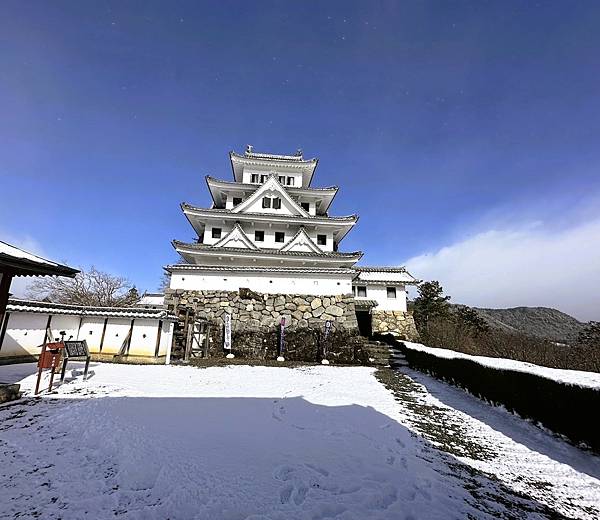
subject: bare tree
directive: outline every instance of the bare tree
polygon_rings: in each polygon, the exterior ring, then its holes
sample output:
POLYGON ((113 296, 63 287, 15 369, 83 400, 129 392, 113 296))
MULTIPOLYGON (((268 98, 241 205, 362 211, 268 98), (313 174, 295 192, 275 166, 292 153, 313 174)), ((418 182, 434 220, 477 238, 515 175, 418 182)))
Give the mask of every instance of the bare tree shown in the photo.
POLYGON ((133 305, 141 299, 135 286, 125 278, 109 274, 98 270, 92 266, 88 271, 82 269, 74 278, 54 277, 38 278, 31 283, 27 292, 28 297, 38 299, 45 299, 57 303, 74 304, 92 306, 98 306, 121 307, 133 305))
POLYGON ((159 291, 163 292, 170 287, 171 274, 168 272, 164 272, 161 277, 159 284, 159 288, 158 286, 159 291))

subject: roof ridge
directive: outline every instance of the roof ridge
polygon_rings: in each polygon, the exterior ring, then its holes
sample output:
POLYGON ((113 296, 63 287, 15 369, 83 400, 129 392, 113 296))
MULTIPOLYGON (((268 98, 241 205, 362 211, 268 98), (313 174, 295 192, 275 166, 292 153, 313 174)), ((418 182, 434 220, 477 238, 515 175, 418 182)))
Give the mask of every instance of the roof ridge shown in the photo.
MULTIPOLYGON (((338 185, 330 185, 332 186, 318 187, 313 187, 285 186, 286 190, 302 191, 306 190, 307 191, 315 190, 313 191, 327 191, 338 190, 340 189, 338 185)), ((237 186, 243 186, 254 187, 258 189, 261 186, 257 184, 239 182, 237 181, 229 181, 215 177, 211 175, 206 175, 205 177, 207 180, 211 180, 226 184, 237 186)))
POLYGON ((173 239, 172 244, 175 248, 183 246, 200 251, 212 251, 221 254, 226 255, 228 250, 230 252, 238 252, 262 254, 273 255, 287 255, 298 256, 307 255, 327 257, 348 257, 360 255, 362 257, 362 251, 347 252, 325 251, 321 253, 296 252, 286 251, 282 251, 279 249, 261 249, 251 250, 240 248, 227 248, 227 252, 223 250, 225 248, 216 248, 212 245, 195 243, 188 243, 173 239))
POLYGON ((350 220, 354 219, 358 221, 358 215, 354 214, 343 216, 322 216, 316 215, 314 216, 310 215, 306 217, 298 215, 284 215, 251 212, 245 213, 232 213, 230 209, 218 208, 203 208, 195 206, 183 201, 180 205, 183 210, 185 206, 189 209, 199 211, 205 211, 221 213, 235 215, 235 216, 244 215, 281 218, 300 218, 318 220, 318 219, 325 220, 350 220))

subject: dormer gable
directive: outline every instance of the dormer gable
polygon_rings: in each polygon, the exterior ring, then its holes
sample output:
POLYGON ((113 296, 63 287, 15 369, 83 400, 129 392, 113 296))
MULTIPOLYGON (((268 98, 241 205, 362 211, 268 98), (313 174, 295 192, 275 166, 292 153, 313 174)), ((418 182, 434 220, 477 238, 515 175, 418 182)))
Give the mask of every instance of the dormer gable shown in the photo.
POLYGON ((257 250, 258 248, 246 235, 243 231, 238 223, 236 223, 232 230, 226 235, 222 239, 215 243, 213 247, 229 247, 242 248, 254 250, 257 250))
POLYGON ((324 251, 320 249, 318 245, 312 240, 306 232, 305 228, 301 227, 294 237, 291 238, 281 249, 281 251, 286 252, 302 252, 323 253, 324 251))
POLYGON ((231 213, 271 213, 281 215, 294 215, 306 217, 310 217, 310 214, 291 198, 287 191, 279 182, 275 174, 271 174, 262 186, 257 189, 253 194, 244 201, 233 208, 231 213), (263 199, 269 199, 266 203, 263 199), (272 207, 277 205, 280 207, 272 207), (278 200, 278 202, 273 201, 278 200))

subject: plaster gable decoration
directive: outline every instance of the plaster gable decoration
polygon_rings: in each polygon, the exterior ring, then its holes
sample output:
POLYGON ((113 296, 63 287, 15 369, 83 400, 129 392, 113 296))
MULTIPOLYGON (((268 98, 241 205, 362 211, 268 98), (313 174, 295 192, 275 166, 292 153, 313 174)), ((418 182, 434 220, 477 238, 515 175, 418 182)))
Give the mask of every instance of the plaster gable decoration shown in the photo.
POLYGON ((297 234, 288 241, 281 249, 281 251, 288 252, 301 252, 324 253, 314 242, 308 235, 303 227, 301 227, 297 234))
POLYGON ((306 217, 310 217, 310 214, 291 198, 287 191, 279 182, 275 174, 271 174, 266 182, 260 187, 249 197, 243 202, 231 210, 232 213, 243 213, 248 212, 250 208, 264 197, 272 197, 276 196, 286 203, 287 208, 290 210, 290 214, 306 217))
POLYGON ((248 249, 257 250, 258 248, 246 235, 241 228, 239 224, 236 224, 232 230, 220 240, 216 243, 215 243, 213 247, 218 247, 241 248, 248 249))

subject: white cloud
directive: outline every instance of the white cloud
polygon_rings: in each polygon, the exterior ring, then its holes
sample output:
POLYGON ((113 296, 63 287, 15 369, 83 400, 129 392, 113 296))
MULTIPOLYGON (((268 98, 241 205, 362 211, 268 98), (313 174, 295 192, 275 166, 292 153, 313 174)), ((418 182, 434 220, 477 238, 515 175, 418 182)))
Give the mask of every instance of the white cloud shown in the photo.
POLYGON ((545 306, 557 308, 582 320, 600 320, 600 218, 557 230, 539 223, 508 229, 494 229, 478 233, 434 252, 411 258, 405 264, 411 273, 418 278, 427 280, 438 279, 454 302, 475 306, 496 307, 533 306, 545 306))

